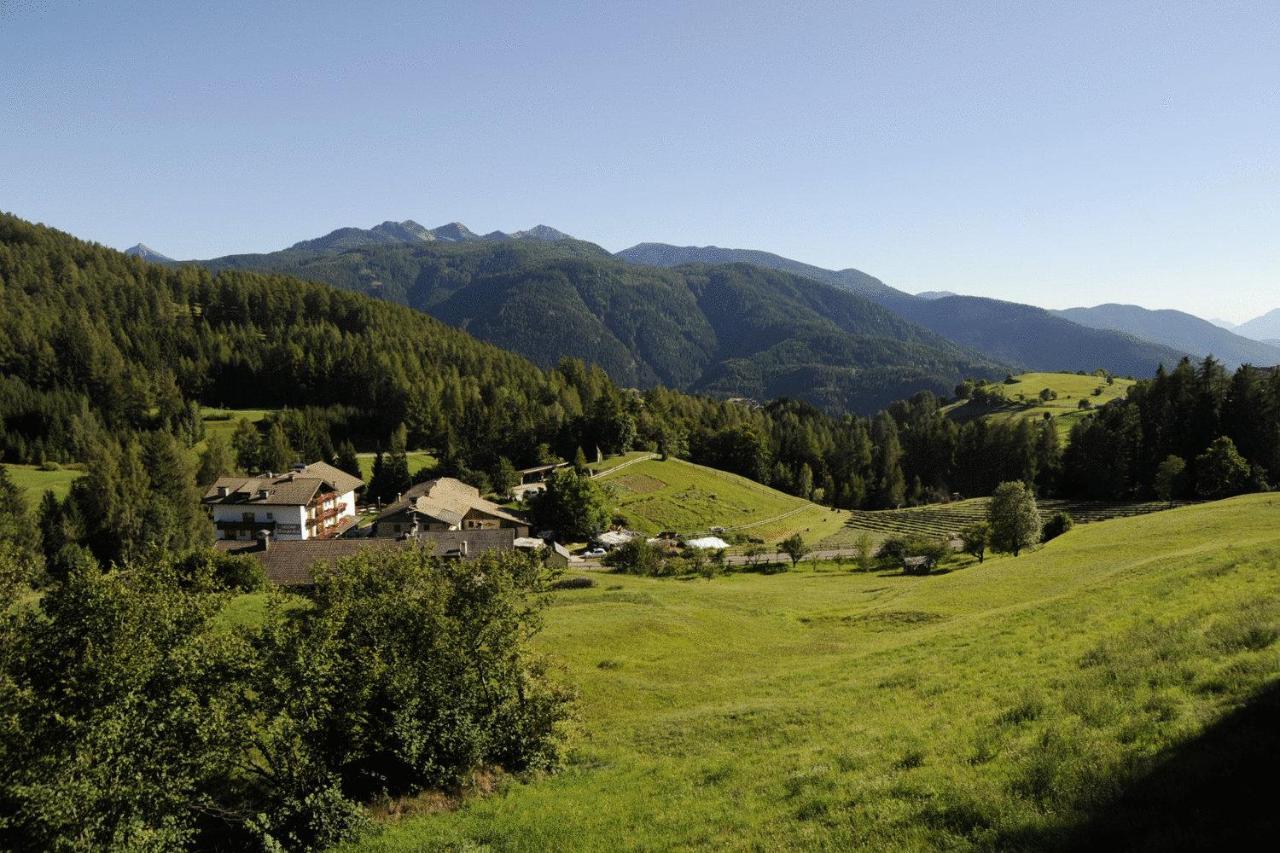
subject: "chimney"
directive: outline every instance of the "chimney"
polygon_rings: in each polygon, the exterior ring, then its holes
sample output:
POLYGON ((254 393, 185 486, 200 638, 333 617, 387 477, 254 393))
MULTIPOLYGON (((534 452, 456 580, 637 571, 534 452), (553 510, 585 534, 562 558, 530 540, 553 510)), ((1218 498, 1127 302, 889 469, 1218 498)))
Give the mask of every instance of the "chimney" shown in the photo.
POLYGON ((459 552, 462 557, 466 557, 468 554, 468 543, 466 539, 463 539, 460 541, 459 552))
POLYGON ((226 498, 229 494, 229 486, 221 485, 217 487, 217 494, 219 498, 226 498))
POLYGON ((266 530, 259 530, 256 534, 258 549, 264 552, 268 552, 270 545, 270 533, 266 530))

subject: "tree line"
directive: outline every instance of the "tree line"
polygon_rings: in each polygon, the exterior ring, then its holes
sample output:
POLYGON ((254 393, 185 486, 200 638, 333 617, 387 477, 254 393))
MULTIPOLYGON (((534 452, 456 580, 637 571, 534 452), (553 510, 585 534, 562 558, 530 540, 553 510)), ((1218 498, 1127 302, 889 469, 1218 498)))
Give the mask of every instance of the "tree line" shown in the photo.
MULTIPOLYGON (((216 440, 201 479, 231 470, 277 470, 286 459, 327 460, 355 468, 354 452, 428 448, 441 458, 446 472, 498 488, 521 466, 643 448, 728 470, 796 495, 841 508, 883 508, 990 493, 1002 482, 1022 480, 1042 493, 1116 499, 1155 495, 1160 466, 1177 495, 1215 496, 1262 487, 1280 475, 1276 372, 1243 367, 1230 377, 1211 359, 1195 367, 1186 361, 1133 388, 1127 399, 1104 406, 1076 425, 1064 450, 1052 421, 978 419, 959 424, 946 415, 942 400, 928 391, 890 405, 875 417, 833 416, 807 403, 785 399, 762 405, 692 395, 660 387, 642 391, 620 387, 599 368, 568 358, 547 371, 408 308, 278 275, 155 266, 11 216, 0 216, 0 451, 9 462, 84 461, 100 455, 99 445, 161 431, 188 447, 204 439, 200 406, 275 409, 262 423, 241 425, 231 449, 216 440)), ((395 465, 381 490, 390 495, 403 480, 395 465)))

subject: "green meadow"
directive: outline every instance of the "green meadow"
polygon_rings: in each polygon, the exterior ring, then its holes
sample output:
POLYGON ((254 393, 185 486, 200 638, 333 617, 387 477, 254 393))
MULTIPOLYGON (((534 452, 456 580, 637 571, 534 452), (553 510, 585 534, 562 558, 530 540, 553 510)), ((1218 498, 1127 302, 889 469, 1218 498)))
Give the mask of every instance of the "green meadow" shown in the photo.
POLYGON ((951 405, 948 409, 949 416, 961 421, 979 417, 1003 420, 1025 418, 1040 420, 1047 414, 1054 417, 1060 437, 1065 439, 1074 423, 1088 415, 1088 410, 1079 409, 1080 400, 1086 399, 1095 407, 1125 396, 1135 380, 1116 377, 1111 385, 1098 376, 1050 372, 1031 372, 1015 376, 1013 383, 996 383, 1009 401, 1009 405, 994 409, 967 402, 951 405), (1057 393, 1057 398, 1049 401, 1041 401, 1038 396, 1045 387, 1057 393))
POLYGON ((848 513, 823 507, 733 474, 675 459, 663 461, 654 458, 623 466, 615 465, 599 476, 598 481, 611 489, 614 497, 612 504, 632 528, 645 533, 673 530, 683 534, 706 532, 715 527, 772 542, 798 531, 811 543, 836 533, 841 527, 848 513))
MULTIPOLYGON (((438 464, 438 459, 427 451, 411 451, 406 454, 410 476, 414 475, 425 469, 434 469, 438 464)), ((371 481, 376 454, 372 452, 357 453, 357 458, 360 464, 362 478, 367 484, 371 481)))
POLYGON ((556 592, 537 643, 580 694, 566 767, 555 775, 507 781, 453 809, 439 797, 394 804, 380 833, 359 846, 371 850, 474 849, 864 848, 895 849, 1125 848, 1138 837, 1151 849, 1212 846, 1224 840, 1197 822, 1241 786, 1222 765, 1247 754, 1254 737, 1275 738, 1273 721, 1245 728, 1250 698, 1275 687, 1280 669, 1280 495, 1258 495, 1081 526, 1030 554, 958 562, 944 573, 912 578, 893 572, 853 573, 828 565, 777 575, 734 573, 708 581, 634 578, 594 572, 595 588, 556 592))
POLYGON ((28 505, 33 508, 46 491, 53 491, 58 498, 65 498, 73 482, 85 473, 77 466, 63 466, 51 471, 47 471, 33 465, 4 464, 4 467, 17 487, 25 491, 28 505))

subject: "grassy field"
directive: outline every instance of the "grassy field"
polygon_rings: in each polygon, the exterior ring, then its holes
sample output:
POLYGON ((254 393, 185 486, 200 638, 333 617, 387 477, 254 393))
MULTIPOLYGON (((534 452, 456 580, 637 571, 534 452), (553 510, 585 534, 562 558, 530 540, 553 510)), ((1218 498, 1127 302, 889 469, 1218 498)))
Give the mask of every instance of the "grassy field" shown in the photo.
POLYGON ((82 476, 84 472, 77 467, 63 467, 53 471, 45 471, 34 465, 24 465, 6 464, 4 466, 14 483, 26 492, 28 505, 33 508, 47 490, 53 491, 57 497, 64 498, 75 480, 82 476))
MULTIPOLYGON (((409 472, 411 476, 424 469, 434 469, 438 464, 437 458, 425 451, 409 451, 407 457, 409 472)), ((356 454, 360 464, 362 477, 367 484, 372 480, 373 465, 376 454, 371 452, 356 454)))
MULTIPOLYGON (((934 504, 895 510, 857 510, 849 512, 843 527, 820 543, 823 548, 851 547, 862 533, 870 533, 875 542, 897 535, 939 537, 956 535, 967 525, 986 520, 991 498, 984 497, 942 504, 934 504)), ((1045 520, 1052 514, 1061 511, 1069 513, 1077 524, 1082 524, 1167 510, 1169 505, 1162 502, 1123 502, 1042 500, 1037 503, 1045 520)))
POLYGON ((1061 438, 1065 439, 1074 423, 1088 414, 1087 410, 1079 410, 1079 401, 1086 398, 1096 407, 1123 396, 1133 384, 1133 380, 1117 378, 1109 386, 1105 380, 1093 375, 1083 376, 1071 373, 1032 372, 1015 376, 1012 384, 998 383, 1010 402, 1009 406, 994 409, 972 403, 952 404, 947 410, 950 417, 963 421, 981 417, 1003 420, 1018 418, 1042 419, 1045 414, 1053 415, 1061 438), (1038 400, 1041 389, 1049 388, 1057 393, 1057 399, 1045 402, 1038 400), (1021 405, 1024 401, 1035 404, 1025 409, 1021 405))
POLYGON ((736 475, 675 459, 664 461, 650 459, 622 468, 615 466, 598 479, 614 489, 616 510, 627 518, 629 526, 647 534, 671 529, 683 534, 699 533, 717 527, 772 542, 799 530, 808 541, 815 542, 839 531, 847 513, 819 506, 736 475))
MULTIPOLYGON (((256 423, 267 417, 274 410, 254 409, 224 409, 208 407, 201 407, 201 414, 204 421, 206 436, 220 434, 229 442, 240 420, 245 419, 252 423, 256 423)), ((197 447, 203 450, 203 442, 197 447)))
POLYGON ((732 848, 1025 849, 1057 845, 1097 849, 1233 848, 1208 822, 1220 809, 1246 811, 1250 820, 1275 821, 1262 802, 1270 788, 1230 774, 1275 752, 1274 699, 1280 665, 1280 496, 1258 495, 1079 527, 1037 551, 925 577, 808 570, 779 575, 733 574, 707 582, 600 576, 597 588, 557 593, 537 643, 580 690, 578 722, 566 770, 551 777, 512 782, 448 812, 404 816, 361 845, 363 850, 732 848), (1268 704, 1243 707, 1262 691, 1268 704))

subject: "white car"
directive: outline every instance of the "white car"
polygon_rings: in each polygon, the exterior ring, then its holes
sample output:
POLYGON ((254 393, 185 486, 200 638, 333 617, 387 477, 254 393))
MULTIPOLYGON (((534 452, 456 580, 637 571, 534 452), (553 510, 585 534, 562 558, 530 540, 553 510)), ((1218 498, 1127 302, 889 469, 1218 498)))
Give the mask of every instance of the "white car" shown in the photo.
POLYGON ((596 547, 584 552, 582 556, 590 558, 599 557, 603 556, 607 553, 605 549, 600 547, 596 547))

